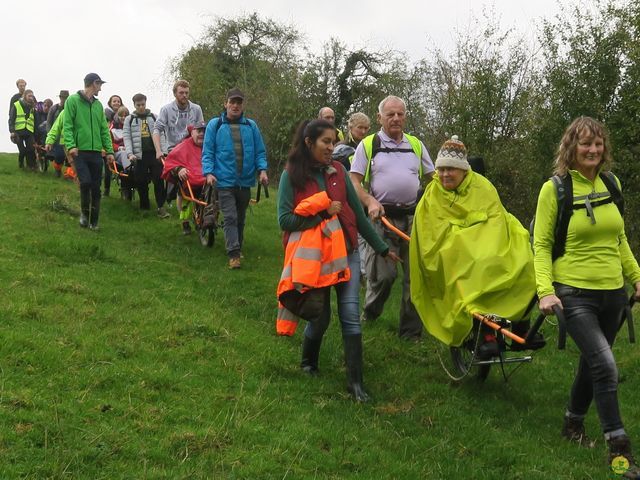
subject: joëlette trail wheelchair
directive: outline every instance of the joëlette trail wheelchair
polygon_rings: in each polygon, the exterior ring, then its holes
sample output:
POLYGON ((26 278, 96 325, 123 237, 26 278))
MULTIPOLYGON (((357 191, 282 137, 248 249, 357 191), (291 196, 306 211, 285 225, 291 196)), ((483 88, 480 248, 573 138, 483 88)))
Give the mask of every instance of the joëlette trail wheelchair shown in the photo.
MULTIPOLYGON (((514 370, 507 371, 506 365, 521 364, 531 362, 534 356, 522 353, 527 350, 538 350, 544 346, 537 335, 547 317, 543 314, 539 314, 524 337, 517 335, 511 329, 513 321, 493 314, 474 312, 472 316, 473 326, 470 333, 459 347, 449 347, 450 357, 452 368, 448 368, 441 356, 440 363, 445 371, 451 379, 458 381, 475 372, 479 380, 486 380, 492 365, 499 365, 504 379, 507 380, 514 370), (495 331, 496 352, 487 358, 479 354, 483 335, 487 331, 495 331)), ((635 300, 632 294, 620 322, 619 329, 627 322, 629 341, 635 344, 635 332, 632 311, 635 300)), ((557 349, 564 349, 566 345, 566 327, 563 313, 561 309, 556 307, 554 313, 557 320, 558 332, 557 349)), ((390 230, 406 241, 410 241, 410 237, 390 223, 386 218, 382 217, 383 224, 390 230)), ((526 310, 525 318, 520 320, 526 320, 537 302, 536 296, 530 302, 526 310)))
MULTIPOLYGON (((539 314, 532 326, 523 338, 511 332, 511 322, 507 319, 488 314, 473 313, 474 328, 460 347, 450 347, 451 360, 457 375, 454 375, 443 365, 450 377, 455 380, 460 380, 476 369, 478 379, 483 380, 487 378, 492 365, 499 365, 505 381, 508 377, 505 365, 531 362, 532 355, 512 356, 509 352, 520 352, 528 349, 537 350, 534 339, 547 317, 543 314, 539 314), (488 359, 482 359, 477 355, 483 326, 495 330, 498 351, 496 355, 488 359)), ((633 293, 620 321, 619 330, 627 322, 628 334, 630 343, 635 343, 635 333, 632 310, 635 300, 633 293)), ((561 350, 566 347, 566 327, 563 313, 561 309, 556 306, 554 313, 557 320, 558 331, 557 348, 561 350)), ((533 298, 529 310, 533 307, 538 298, 533 298)))
POLYGON ((131 163, 125 168, 116 161, 114 161, 108 165, 109 170, 114 174, 121 193, 122 198, 128 200, 132 200, 135 192, 134 167, 133 163, 131 163))
POLYGON ((192 202, 192 218, 202 246, 213 247, 218 227, 219 208, 217 191, 215 187, 205 184, 199 196, 195 196, 189 180, 179 181, 179 187, 182 198, 187 201, 192 202))

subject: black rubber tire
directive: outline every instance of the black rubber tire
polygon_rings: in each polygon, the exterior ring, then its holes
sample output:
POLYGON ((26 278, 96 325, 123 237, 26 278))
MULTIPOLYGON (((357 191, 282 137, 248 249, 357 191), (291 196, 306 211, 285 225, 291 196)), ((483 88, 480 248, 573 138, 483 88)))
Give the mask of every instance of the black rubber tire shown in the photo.
POLYGON ((469 339, 459 347, 450 347, 451 358, 453 365, 458 373, 461 375, 465 375, 469 374, 472 368, 477 368, 477 378, 483 381, 487 378, 491 367, 490 365, 483 365, 476 367, 472 367, 472 360, 474 356, 473 348, 475 347, 475 339, 469 339))

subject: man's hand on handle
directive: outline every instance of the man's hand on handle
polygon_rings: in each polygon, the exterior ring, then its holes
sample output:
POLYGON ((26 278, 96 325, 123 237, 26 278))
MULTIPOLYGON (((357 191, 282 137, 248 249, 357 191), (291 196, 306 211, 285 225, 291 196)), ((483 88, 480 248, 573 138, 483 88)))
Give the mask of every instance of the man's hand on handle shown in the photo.
POLYGON ((206 177, 206 183, 209 185, 213 185, 218 182, 215 176, 211 174, 207 174, 206 177))
POLYGON ((372 196, 369 196, 367 204, 368 214, 372 221, 379 220, 380 217, 385 215, 384 208, 381 203, 372 196))

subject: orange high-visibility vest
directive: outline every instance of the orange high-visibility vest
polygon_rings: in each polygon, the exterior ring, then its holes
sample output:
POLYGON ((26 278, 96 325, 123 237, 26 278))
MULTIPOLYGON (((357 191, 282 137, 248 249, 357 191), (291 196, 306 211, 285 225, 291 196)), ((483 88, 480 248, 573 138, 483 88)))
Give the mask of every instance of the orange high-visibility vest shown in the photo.
MULTIPOLYGON (((285 250, 285 257, 283 271, 277 289, 278 299, 284 293, 295 289, 302 293, 311 289, 325 287, 350 280, 350 270, 348 266, 345 237, 337 215, 330 218, 323 221, 315 227, 301 231, 291 232, 285 250)), ((310 216, 315 215, 329 207, 331 202, 326 192, 321 191, 301 201, 294 209, 294 213, 303 216, 310 216)), ((297 316, 279 304, 276 326, 277 335, 294 335, 298 322, 297 316)))

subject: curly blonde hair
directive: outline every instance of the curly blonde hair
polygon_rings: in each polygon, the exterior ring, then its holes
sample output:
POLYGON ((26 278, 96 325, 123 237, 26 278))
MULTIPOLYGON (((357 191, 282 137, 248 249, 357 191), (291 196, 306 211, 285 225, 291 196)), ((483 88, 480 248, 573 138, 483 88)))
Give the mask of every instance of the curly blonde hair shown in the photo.
POLYGON ((554 174, 562 176, 566 174, 568 170, 575 168, 576 154, 577 146, 581 136, 585 135, 591 138, 600 136, 603 140, 604 148, 601 162, 599 166, 599 170, 609 170, 612 164, 611 147, 610 145, 609 134, 604 124, 590 117, 582 116, 575 119, 567 128, 564 133, 559 145, 554 163, 554 174))

